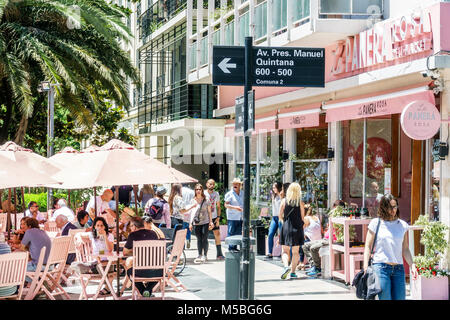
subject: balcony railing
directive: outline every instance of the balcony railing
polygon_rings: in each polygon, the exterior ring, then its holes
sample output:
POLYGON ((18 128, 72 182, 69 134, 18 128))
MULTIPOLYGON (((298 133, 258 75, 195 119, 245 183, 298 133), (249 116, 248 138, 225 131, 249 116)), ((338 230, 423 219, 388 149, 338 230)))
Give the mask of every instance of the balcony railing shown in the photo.
POLYGON ((192 70, 197 68, 197 42, 194 42, 190 47, 190 56, 189 69, 192 70))
POLYGON ((250 16, 248 10, 247 12, 240 16, 239 19, 239 45, 243 46, 245 43, 245 37, 250 35, 249 22, 249 18, 250 16))
POLYGON ((140 39, 144 39, 152 33, 154 32, 167 22, 177 14, 186 8, 187 0, 159 0, 147 9, 142 15, 138 16, 138 20, 137 23, 139 31, 139 35, 140 39))
POLYGON ((259 39, 265 37, 267 34, 267 1, 265 1, 254 7, 256 8, 255 9, 255 39, 259 39))
POLYGON ((208 64, 208 40, 207 35, 200 40, 200 66, 202 66, 208 64))
POLYGON ((223 31, 224 29, 224 45, 234 45, 234 21, 232 21, 224 26, 223 31))
POLYGON ((319 18, 333 18, 356 19, 362 19, 377 16, 382 16, 383 12, 383 0, 344 0, 334 1, 324 0, 320 0, 319 5, 319 18))
MULTIPOLYGON (((212 32, 212 45, 223 45, 227 46, 244 45, 244 38, 252 34, 256 45, 275 39, 280 35, 290 31, 289 37, 277 38, 282 42, 293 38, 298 39, 299 27, 315 19, 337 19, 344 20, 348 19, 363 20, 374 18, 378 20, 383 17, 384 7, 384 0, 254 0, 253 3, 243 0, 238 8, 229 5, 224 9, 219 9, 217 0, 214 9, 214 13, 207 21, 212 28, 205 32, 212 32), (239 29, 235 35, 235 28, 239 29)), ((207 48, 201 41, 204 34, 196 34, 197 30, 193 30, 192 40, 198 43, 200 51, 200 58, 197 62, 196 48, 191 47, 190 62, 190 71, 200 69, 207 61, 208 53, 211 49, 208 44, 207 48)), ((357 30, 361 23, 356 22, 351 25, 357 30)), ((204 9, 207 10, 207 3, 204 1, 204 9)), ((192 28, 195 29, 195 22, 192 28)))

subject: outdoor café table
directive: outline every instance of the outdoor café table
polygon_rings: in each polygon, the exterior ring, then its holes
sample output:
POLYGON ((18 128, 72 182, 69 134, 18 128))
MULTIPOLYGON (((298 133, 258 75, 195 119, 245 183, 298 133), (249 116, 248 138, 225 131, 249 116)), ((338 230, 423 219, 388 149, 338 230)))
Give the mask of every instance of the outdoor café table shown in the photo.
POLYGON ((329 256, 330 262, 329 264, 330 268, 330 273, 332 277, 336 277, 345 280, 346 284, 350 282, 350 254, 364 254, 364 246, 356 247, 350 247, 350 225, 363 225, 363 239, 366 239, 367 229, 368 225, 372 219, 356 218, 352 219, 343 217, 331 217, 329 220, 329 234, 333 235, 333 224, 338 224, 343 225, 344 243, 342 244, 333 243, 333 237, 331 236, 329 238, 329 248, 330 252, 329 256), (335 270, 334 255, 335 251, 342 252, 344 257, 343 266, 344 270, 335 270))
POLYGON ((120 259, 125 257, 121 251, 118 255, 117 252, 115 252, 108 254, 96 255, 98 262, 98 268, 100 273, 102 277, 98 285, 97 291, 93 297, 95 301, 99 295, 104 283, 105 283, 110 291, 112 296, 114 300, 118 300, 119 298, 115 292, 112 283, 108 277, 108 273, 110 269, 113 265, 113 263, 120 259), (102 264, 102 259, 108 263, 104 266, 102 264))

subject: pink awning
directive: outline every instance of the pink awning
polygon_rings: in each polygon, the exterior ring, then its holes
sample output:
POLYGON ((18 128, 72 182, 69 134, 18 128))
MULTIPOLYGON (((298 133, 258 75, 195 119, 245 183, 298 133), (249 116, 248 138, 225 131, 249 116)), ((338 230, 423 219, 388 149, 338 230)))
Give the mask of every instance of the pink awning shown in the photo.
POLYGON ((319 104, 314 104, 316 105, 304 106, 298 108, 290 109, 283 109, 278 115, 278 128, 281 129, 297 128, 312 127, 319 126, 319 122, 320 106, 319 104))
POLYGON ((425 86, 424 86, 414 88, 405 90, 390 92, 390 93, 348 101, 324 105, 323 108, 326 112, 326 122, 333 122, 337 121, 358 119, 372 117, 394 114, 401 113, 405 106, 414 100, 423 100, 428 101, 433 104, 435 104, 434 93, 425 86))

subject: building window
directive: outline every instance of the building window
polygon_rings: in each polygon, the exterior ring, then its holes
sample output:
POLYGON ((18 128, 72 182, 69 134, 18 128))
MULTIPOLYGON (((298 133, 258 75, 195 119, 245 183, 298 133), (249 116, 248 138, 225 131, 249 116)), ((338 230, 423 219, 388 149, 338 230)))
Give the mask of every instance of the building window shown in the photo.
POLYGON ((312 203, 319 208, 326 208, 328 204, 327 202, 328 160, 327 156, 328 144, 328 126, 325 122, 325 116, 320 114, 319 121, 319 126, 310 128, 300 128, 296 130, 296 153, 293 162, 293 168, 294 172, 293 177, 302 187, 302 195, 304 203, 312 203))

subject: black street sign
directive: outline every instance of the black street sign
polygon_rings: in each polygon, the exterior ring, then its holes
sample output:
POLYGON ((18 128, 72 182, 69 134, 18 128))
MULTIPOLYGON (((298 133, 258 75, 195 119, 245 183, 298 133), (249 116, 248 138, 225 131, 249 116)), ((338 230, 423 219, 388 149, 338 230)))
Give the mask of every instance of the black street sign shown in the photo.
MULTIPOLYGON (((325 87, 325 49, 321 48, 279 47, 252 47, 252 86, 302 87, 325 87)), ((244 47, 240 46, 213 46, 213 61, 212 76, 214 85, 234 85, 232 86, 244 85, 244 47)))
MULTIPOLYGON (((244 96, 240 96, 235 99, 235 132, 243 132, 244 128, 244 96)), ((254 110, 255 106, 254 99, 254 90, 248 92, 249 111, 248 118, 248 131, 254 130, 255 126, 254 110)))

